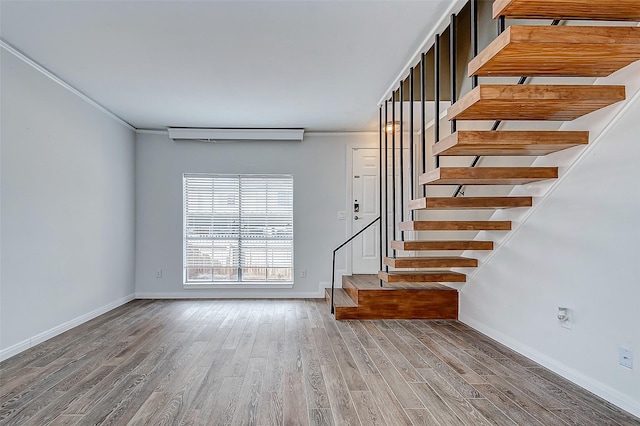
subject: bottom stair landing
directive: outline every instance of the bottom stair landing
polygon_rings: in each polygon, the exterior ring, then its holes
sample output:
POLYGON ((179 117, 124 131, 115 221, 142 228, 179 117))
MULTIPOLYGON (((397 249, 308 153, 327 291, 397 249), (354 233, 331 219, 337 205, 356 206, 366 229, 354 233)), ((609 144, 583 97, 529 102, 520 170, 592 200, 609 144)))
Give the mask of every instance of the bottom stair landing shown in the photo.
MULTIPOLYGON (((342 284, 343 288, 335 288, 335 316, 336 320, 355 319, 371 320, 378 319, 457 319, 458 313, 458 291, 449 287, 435 283, 384 283, 384 287, 380 287, 380 279, 375 275, 354 275, 343 277, 342 284)), ((331 289, 326 289, 325 296, 327 303, 331 304, 331 289)))

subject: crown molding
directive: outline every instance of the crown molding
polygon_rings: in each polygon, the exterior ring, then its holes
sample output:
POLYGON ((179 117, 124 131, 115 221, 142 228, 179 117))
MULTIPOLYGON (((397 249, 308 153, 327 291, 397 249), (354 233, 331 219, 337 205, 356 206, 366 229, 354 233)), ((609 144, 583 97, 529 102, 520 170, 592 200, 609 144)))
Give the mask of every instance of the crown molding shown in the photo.
POLYGON ((10 53, 53 81, 66 89, 86 102, 102 112, 114 120, 128 128, 129 130, 136 131, 136 128, 112 112, 77 89, 22 52, 4 40, 0 38, 0 47, 10 53))

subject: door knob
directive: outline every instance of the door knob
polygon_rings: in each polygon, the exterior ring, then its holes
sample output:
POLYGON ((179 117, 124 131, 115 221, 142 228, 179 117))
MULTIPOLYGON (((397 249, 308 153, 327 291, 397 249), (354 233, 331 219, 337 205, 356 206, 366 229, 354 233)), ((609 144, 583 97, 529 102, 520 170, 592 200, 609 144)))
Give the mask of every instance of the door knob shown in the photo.
POLYGON ((357 215, 356 217, 355 215, 354 220, 359 220, 360 219, 357 215))

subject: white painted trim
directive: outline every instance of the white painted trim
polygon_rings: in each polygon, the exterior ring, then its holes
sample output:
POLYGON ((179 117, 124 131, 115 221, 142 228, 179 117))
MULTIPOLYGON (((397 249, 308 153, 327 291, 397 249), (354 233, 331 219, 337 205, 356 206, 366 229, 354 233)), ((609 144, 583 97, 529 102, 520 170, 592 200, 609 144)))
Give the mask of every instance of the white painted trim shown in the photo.
POLYGON ((193 283, 183 283, 183 287, 188 290, 221 289, 270 289, 293 288, 294 284, 293 282, 280 284, 270 283, 244 283, 238 282, 234 283, 230 282, 228 283, 205 283, 201 284, 193 283))
POLYGON ((134 294, 136 299, 295 299, 318 298, 324 298, 324 287, 322 291, 312 292, 277 292, 262 294, 258 294, 252 293, 249 298, 245 292, 234 292, 221 294, 217 294, 212 292, 195 293, 177 292, 142 292, 134 294))
POLYGON ((364 130, 366 131, 309 131, 305 132, 305 135, 326 136, 343 136, 366 135, 378 135, 378 130, 372 131, 364 130))
POLYGON ((129 295, 105 305, 50 329, 0 351, 0 361, 10 358, 25 350, 35 346, 45 341, 63 333, 88 321, 129 302, 135 299, 134 294, 129 295))
POLYGON ((630 398, 626 395, 576 370, 565 364, 559 362, 554 359, 523 344, 519 341, 512 338, 487 326, 484 324, 466 316, 461 312, 459 318, 461 322, 505 345, 511 349, 538 363, 572 382, 597 395, 628 412, 636 416, 640 416, 640 404, 630 398))
POLYGON ((135 127, 130 124, 112 112, 77 89, 31 58, 26 55, 5 41, 0 38, 0 46, 8 52, 12 54, 16 57, 21 60, 53 81, 66 89, 94 107, 107 115, 111 118, 128 128, 129 130, 136 131, 135 127))
MULTIPOLYGON (((305 136, 345 136, 368 135, 377 135, 379 131, 373 131, 366 130, 362 131, 305 131, 305 136)), ((168 130, 164 129, 149 129, 137 128, 134 132, 141 134, 149 134, 168 135, 168 130)))
POLYGON ((444 31, 449 25, 451 14, 460 12, 468 0, 457 0, 452 2, 447 10, 429 33, 416 51, 411 57, 407 63, 380 99, 377 104, 379 106, 383 105, 385 100, 389 98, 391 93, 396 88, 403 77, 409 74, 409 69, 418 61, 423 51, 427 51, 429 46, 435 42, 435 35, 444 31))

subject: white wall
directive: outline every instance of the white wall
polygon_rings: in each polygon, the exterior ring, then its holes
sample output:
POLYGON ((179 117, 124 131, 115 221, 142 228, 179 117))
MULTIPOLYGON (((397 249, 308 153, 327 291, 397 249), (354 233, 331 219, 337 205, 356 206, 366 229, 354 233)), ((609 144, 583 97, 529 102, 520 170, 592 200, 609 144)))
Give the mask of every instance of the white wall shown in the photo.
MULTIPOLYGON (((337 219, 337 212, 346 209, 346 153, 349 146, 368 147, 377 146, 378 138, 377 134, 306 134, 303 142, 252 142, 208 143, 189 141, 174 142, 165 134, 139 134, 136 143, 136 252, 136 296, 141 297, 322 297, 320 282, 329 283, 331 279, 331 251, 345 239, 347 223, 337 219), (183 288, 182 261, 182 175, 186 172, 217 173, 279 173, 292 174, 294 178, 294 251, 295 283, 292 289, 231 289, 187 290, 183 288), (162 278, 155 278, 156 270, 163 270, 162 278), (300 271, 307 270, 307 278, 300 278, 300 271)), ((345 253, 340 254, 338 269, 345 269, 345 253)))
POLYGON ((517 226, 493 254, 483 262, 461 291, 460 304, 461 320, 636 415, 640 415, 640 284, 637 267, 640 255, 640 146, 638 142, 640 109, 640 62, 597 83, 626 83, 628 103, 592 114, 563 127, 568 130, 591 129, 591 145, 586 150, 579 148, 541 158, 533 165, 540 166, 559 164, 561 178, 556 186, 545 193, 545 184, 518 188, 514 193, 547 194, 534 198, 534 207, 524 217, 518 212, 500 212, 495 218, 515 218, 517 226), (618 349, 620 345, 632 349, 635 355, 633 371, 618 365, 618 349), (572 330, 562 327, 556 317, 558 307, 569 307, 574 314, 572 330))
POLYGON ((1 63, 1 186, 0 359, 10 356, 130 299, 134 291, 134 133, 124 126, 3 49, 1 63))

